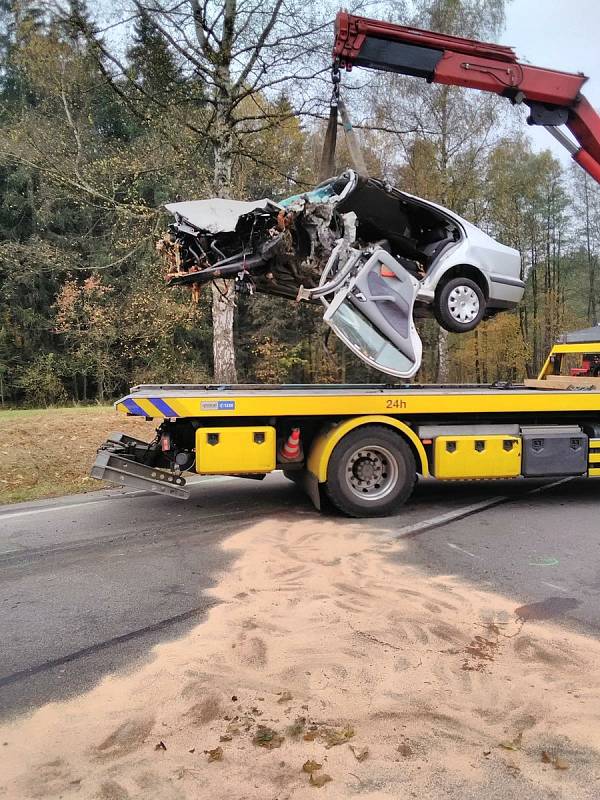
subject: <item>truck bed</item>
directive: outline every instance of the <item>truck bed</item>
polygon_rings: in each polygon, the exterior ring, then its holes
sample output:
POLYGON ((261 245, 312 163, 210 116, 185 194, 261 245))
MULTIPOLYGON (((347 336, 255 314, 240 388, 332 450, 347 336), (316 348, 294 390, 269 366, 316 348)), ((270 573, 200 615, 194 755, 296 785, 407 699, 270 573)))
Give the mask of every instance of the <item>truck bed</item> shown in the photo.
POLYGON ((232 385, 198 385, 186 384, 160 385, 144 384, 132 388, 130 393, 116 402, 115 407, 122 413, 152 418, 205 417, 215 418, 234 417, 299 416, 336 416, 366 414, 417 415, 520 414, 568 414, 572 412, 600 413, 600 391, 564 389, 539 390, 520 384, 504 384, 426 385, 418 384, 396 385, 383 384, 275 385, 244 384, 232 385))

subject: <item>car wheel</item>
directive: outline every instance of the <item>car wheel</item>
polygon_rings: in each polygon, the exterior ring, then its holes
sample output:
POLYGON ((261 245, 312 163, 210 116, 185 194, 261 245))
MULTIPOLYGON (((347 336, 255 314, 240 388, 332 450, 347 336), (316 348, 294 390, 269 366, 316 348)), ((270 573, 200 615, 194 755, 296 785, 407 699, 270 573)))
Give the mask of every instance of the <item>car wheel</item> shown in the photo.
POLYGON ((461 333, 471 331, 480 323, 486 312, 486 304, 484 295, 479 285, 469 278, 459 277, 450 280, 439 289, 435 299, 434 310, 435 316, 439 324, 447 331, 461 333))
POLYGON ((387 426, 369 425, 355 430, 343 437, 334 449, 329 460, 325 490, 333 505, 344 514, 354 517, 374 517, 389 516, 397 512, 412 493, 416 480, 416 466, 414 456, 409 446, 401 436, 387 426))

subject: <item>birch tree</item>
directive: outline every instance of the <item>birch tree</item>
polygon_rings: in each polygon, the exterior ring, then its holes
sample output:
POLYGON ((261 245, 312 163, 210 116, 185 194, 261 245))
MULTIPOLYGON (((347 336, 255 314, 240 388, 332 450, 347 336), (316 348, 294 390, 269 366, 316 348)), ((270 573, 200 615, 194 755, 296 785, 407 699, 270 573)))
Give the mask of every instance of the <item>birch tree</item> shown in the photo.
MULTIPOLYGON (((338 3, 309 0, 300 4, 287 0, 188 0, 174 4, 165 0, 133 0, 133 15, 146 17, 167 43, 192 88, 181 103, 155 94, 129 74, 115 47, 90 29, 79 10, 80 0, 71 0, 72 20, 92 44, 107 75, 117 91, 124 77, 138 94, 140 113, 153 106, 168 108, 174 126, 192 127, 199 139, 205 142, 212 158, 212 178, 206 192, 225 198, 243 190, 236 179, 236 163, 250 157, 270 167, 277 159, 277 153, 251 153, 246 142, 252 135, 277 126, 292 114, 318 111, 328 90, 324 88, 328 75, 332 42, 332 22, 338 3), (270 100, 283 90, 290 101, 290 106, 273 104, 270 100), (195 105, 204 111, 201 119, 190 119, 189 108, 195 105)), ((229 383, 237 381, 233 333, 235 300, 232 281, 221 281, 213 283, 213 348, 215 381, 229 383)))

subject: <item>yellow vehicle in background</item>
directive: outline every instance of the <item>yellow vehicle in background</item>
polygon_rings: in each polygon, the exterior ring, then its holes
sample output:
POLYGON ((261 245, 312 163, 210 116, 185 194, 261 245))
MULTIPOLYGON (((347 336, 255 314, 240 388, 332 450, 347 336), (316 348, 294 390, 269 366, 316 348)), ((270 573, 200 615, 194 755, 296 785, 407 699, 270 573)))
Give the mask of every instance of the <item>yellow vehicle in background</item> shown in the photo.
POLYGON ((138 385, 115 404, 119 412, 161 421, 151 442, 144 442, 121 433, 112 434, 101 447, 91 473, 93 477, 186 499, 185 472, 203 475, 235 475, 258 479, 277 469, 303 486, 318 509, 325 500, 350 517, 386 516, 395 513, 409 497, 419 474, 442 480, 464 479, 600 477, 600 377, 559 374, 565 364, 600 354, 600 327, 564 335, 554 346, 538 378, 518 384, 464 385, 375 384, 351 385, 138 385))

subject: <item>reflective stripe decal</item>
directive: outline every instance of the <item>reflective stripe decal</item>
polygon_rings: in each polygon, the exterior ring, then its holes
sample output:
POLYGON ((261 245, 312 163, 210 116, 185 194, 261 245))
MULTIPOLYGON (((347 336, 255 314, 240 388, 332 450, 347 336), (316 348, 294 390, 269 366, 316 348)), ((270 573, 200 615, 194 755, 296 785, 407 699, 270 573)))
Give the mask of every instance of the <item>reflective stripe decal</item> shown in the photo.
POLYGON ((162 398, 155 397, 151 397, 147 400, 154 405, 158 410, 162 414, 166 417, 177 417, 179 416, 172 407, 167 404, 162 398))
POLYGON ((127 409, 130 414, 144 416, 144 417, 148 416, 147 412, 142 409, 135 401, 129 398, 125 398, 122 402, 127 409))

